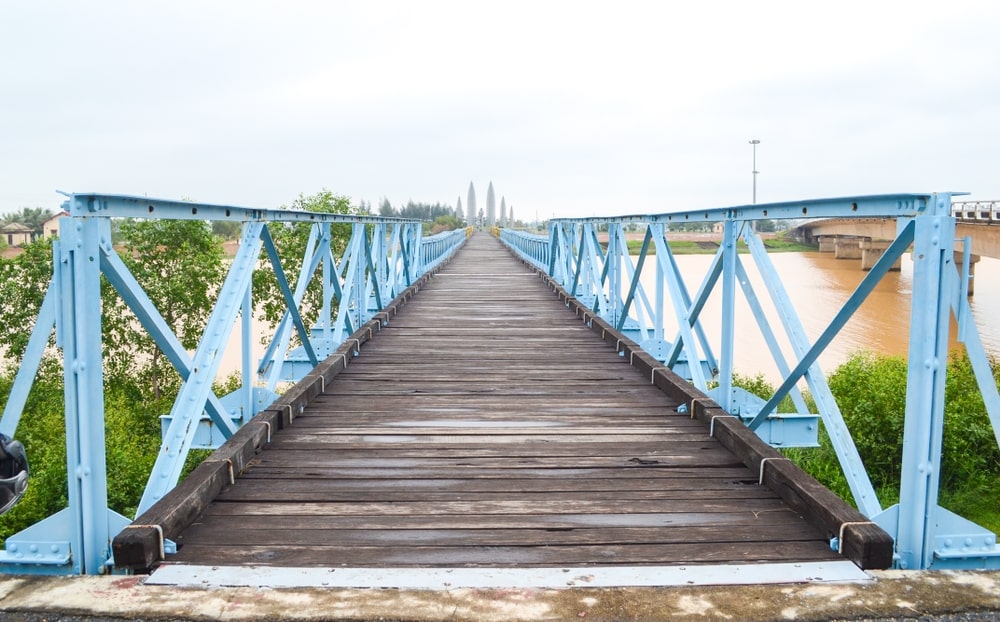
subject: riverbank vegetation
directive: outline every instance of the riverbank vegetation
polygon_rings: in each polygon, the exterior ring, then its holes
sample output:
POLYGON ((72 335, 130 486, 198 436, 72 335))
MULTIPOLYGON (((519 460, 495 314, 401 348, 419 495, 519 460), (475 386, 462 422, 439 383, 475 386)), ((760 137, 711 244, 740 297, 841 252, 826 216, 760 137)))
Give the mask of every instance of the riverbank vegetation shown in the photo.
MULTIPOLYGON (((943 441, 939 504, 995 532, 1000 532, 1000 451, 968 357, 963 354, 955 354, 949 360, 945 396, 945 420, 943 441)), ((883 507, 889 507, 899 500, 907 370, 906 358, 858 352, 837 368, 827 380, 883 507)), ((809 449, 788 449, 783 451, 802 468, 844 499, 851 501, 851 494, 827 434, 820 428, 820 447, 809 449)), ((766 399, 773 395, 774 389, 762 376, 737 378, 737 384, 766 399)), ((992 367, 995 382, 1000 380, 1000 368, 994 360, 992 367)), ((790 399, 778 410, 791 411, 790 399)))
MULTIPOLYGON (((182 381, 108 281, 101 279, 104 392, 109 508, 133 517, 160 445, 160 416, 169 413, 182 381)), ((222 239, 208 223, 199 220, 116 220, 114 236, 116 250, 184 347, 191 351, 196 346, 226 273, 222 239)), ((67 506, 63 371, 54 348, 50 348, 40 367, 15 435, 25 446, 32 474, 26 494, 15 508, 0 518, 0 538, 5 538, 67 506)), ((51 239, 28 244, 20 255, 0 259, 0 340, 5 367, 0 372, 0 403, 6 403, 17 370, 16 364, 22 357, 52 273, 51 239)), ((266 268, 256 271, 253 287, 259 321, 275 326, 284 307, 280 288, 265 258, 261 261, 266 268)), ((298 273, 309 233, 309 224, 270 228, 287 274, 294 279, 298 273)), ((348 214, 361 211, 346 198, 324 190, 314 195, 298 197, 286 208, 348 214)), ((332 247, 339 257, 351 233, 351 225, 332 225, 332 247)), ((306 323, 311 322, 321 302, 318 283, 307 295, 303 306, 306 323)), ((216 395, 225 395, 238 387, 237 378, 215 385, 216 395)), ((205 452, 192 452, 189 467, 204 457, 205 452)))
MULTIPOLYGON (((711 239, 667 239, 672 254, 715 254, 719 247, 718 241, 711 239)), ((770 252, 807 252, 816 251, 817 247, 804 244, 785 234, 781 234, 773 237, 766 237, 762 239, 765 248, 770 252)), ((626 241, 630 254, 639 254, 643 243, 642 239, 631 239, 626 241)), ((750 252, 744 242, 740 241, 738 245, 738 252, 743 253, 750 252)), ((655 246, 651 243, 648 250, 648 254, 655 255, 655 246)))

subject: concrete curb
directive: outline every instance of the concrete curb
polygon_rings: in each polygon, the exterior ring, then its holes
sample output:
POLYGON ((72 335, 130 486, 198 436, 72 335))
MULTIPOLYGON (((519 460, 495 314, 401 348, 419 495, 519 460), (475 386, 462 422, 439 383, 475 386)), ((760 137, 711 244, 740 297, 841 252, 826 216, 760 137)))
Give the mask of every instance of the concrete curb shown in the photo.
POLYGON ((144 576, 80 576, 64 577, 8 576, 0 578, 0 618, 20 620, 48 619, 211 620, 257 621, 262 620, 359 620, 488 621, 585 619, 590 620, 846 620, 932 617, 960 612, 977 614, 978 619, 990 619, 988 612, 1000 612, 1000 573, 967 571, 872 571, 875 580, 861 584, 793 584, 762 586, 691 587, 672 588, 462 589, 442 591, 347 589, 182 588, 146 585, 144 576))

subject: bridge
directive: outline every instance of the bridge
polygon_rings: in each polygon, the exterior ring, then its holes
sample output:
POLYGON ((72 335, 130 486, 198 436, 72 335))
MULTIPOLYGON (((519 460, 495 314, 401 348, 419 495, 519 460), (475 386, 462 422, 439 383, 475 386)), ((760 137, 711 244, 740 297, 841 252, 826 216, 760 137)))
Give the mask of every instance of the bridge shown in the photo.
MULTIPOLYGON (((414 221, 162 201, 135 196, 71 195, 62 239, 55 246, 55 273, 0 424, 0 433, 13 439, 30 385, 53 326, 65 365, 69 507, 9 539, 0 555, 3 571, 18 573, 148 572, 167 577, 238 567, 292 568, 304 573, 353 567, 362 581, 421 568, 452 573, 458 581, 482 568, 558 572, 570 566, 626 576, 628 585, 700 567, 716 574, 753 564, 752 575, 797 580, 819 568, 996 568, 1000 563, 995 535, 937 505, 949 319, 956 316, 995 429, 1000 429, 1000 397, 962 290, 970 275, 954 262, 955 220, 947 193, 856 197, 673 213, 553 221, 546 236, 500 229, 498 238, 461 231, 424 238, 414 221), (881 278, 911 245, 916 248, 903 474, 899 504, 882 507, 815 359, 881 278), (175 405, 166 420, 163 445, 134 519, 107 510, 99 310, 93 294, 103 273, 185 378, 175 405), (185 351, 110 245, 111 218, 229 219, 244 223, 241 243, 201 343, 192 356, 185 351), (806 337, 762 243, 747 223, 764 218, 841 217, 895 218, 899 234, 818 339, 806 337), (262 252, 278 278, 287 309, 262 363, 244 366, 242 389, 218 398, 210 389, 226 334, 251 307, 250 282, 262 252), (752 308, 784 381, 768 400, 734 386, 733 321, 737 285, 752 308), (668 247, 668 222, 723 222, 724 241, 696 293, 690 294, 668 247), (835 497, 774 448, 815 445, 819 421, 828 429, 858 509, 835 497), (308 222, 312 232, 293 292, 268 228, 308 222), (780 316, 794 358, 787 359, 736 247, 743 240, 780 316), (713 353, 698 314, 716 287, 724 300, 721 351, 713 353), (321 281, 323 309, 316 326, 306 329, 300 311, 306 286, 315 277, 321 281), (334 257, 329 239, 332 224, 349 224, 353 234, 342 256, 334 257), (217 449, 180 483, 180 469, 192 447, 217 449), (642 251, 628 254, 623 230, 638 225, 646 230, 642 251), (639 279, 649 261, 657 278, 651 294, 639 279), (809 412, 798 383, 807 384, 819 412, 809 412), (798 413, 776 413, 776 405, 790 395, 798 413), (666 318, 677 319, 676 335, 667 340, 666 318), (598 227, 609 232, 607 251, 597 242, 598 227), (293 329, 302 346, 289 346, 293 329)), ((250 322, 242 322, 243 347, 249 352, 250 322)), ((16 497, 24 488, 19 480, 8 483, 16 497)))
MULTIPOLYGON (((893 218, 836 217, 806 221, 794 228, 793 235, 807 243, 818 245, 821 252, 833 252, 838 259, 858 259, 863 270, 870 270, 897 234, 897 220, 893 218)), ((959 261, 969 248, 969 273, 974 277, 975 267, 981 256, 1000 258, 1000 226, 1000 201, 957 201, 952 203, 952 214, 956 221, 955 249, 959 261)), ((969 281, 968 295, 974 294, 974 278, 969 281)), ((899 262, 893 268, 899 270, 899 262)))

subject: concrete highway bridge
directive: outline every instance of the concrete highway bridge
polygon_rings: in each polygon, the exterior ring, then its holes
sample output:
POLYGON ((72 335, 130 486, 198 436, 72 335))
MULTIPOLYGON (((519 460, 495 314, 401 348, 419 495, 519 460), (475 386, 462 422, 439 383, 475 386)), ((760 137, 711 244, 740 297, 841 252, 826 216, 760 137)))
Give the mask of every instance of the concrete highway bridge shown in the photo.
MULTIPOLYGON (((820 252, 833 252, 838 259, 858 259, 863 270, 870 270, 897 234, 897 220, 893 218, 870 218, 840 217, 806 221, 793 229, 793 235, 806 243, 818 245, 820 252)), ((970 274, 974 274, 974 267, 981 256, 1000 258, 1000 201, 977 201, 973 202, 953 202, 952 213, 956 220, 955 251, 960 258, 968 246, 969 252, 970 274)), ((969 295, 973 293, 974 281, 970 281, 969 295)), ((898 262, 893 269, 900 269, 898 262)))

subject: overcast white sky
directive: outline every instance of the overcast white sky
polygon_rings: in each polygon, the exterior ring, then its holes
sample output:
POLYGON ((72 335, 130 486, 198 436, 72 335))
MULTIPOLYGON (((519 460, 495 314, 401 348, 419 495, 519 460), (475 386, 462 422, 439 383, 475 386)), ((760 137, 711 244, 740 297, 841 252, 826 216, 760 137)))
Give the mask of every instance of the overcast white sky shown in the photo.
POLYGON ((890 192, 969 191, 978 199, 1000 199, 1000 2, 767 1, 603 2, 449 2, 74 1, 3 2, 0 14, 0 213, 26 206, 59 207, 55 190, 133 194, 262 207, 277 206, 324 188, 375 204, 384 196, 397 206, 409 200, 454 204, 474 181, 481 208, 490 180, 518 218, 669 211, 745 204, 751 201, 751 138, 757 138, 758 202, 890 192))

